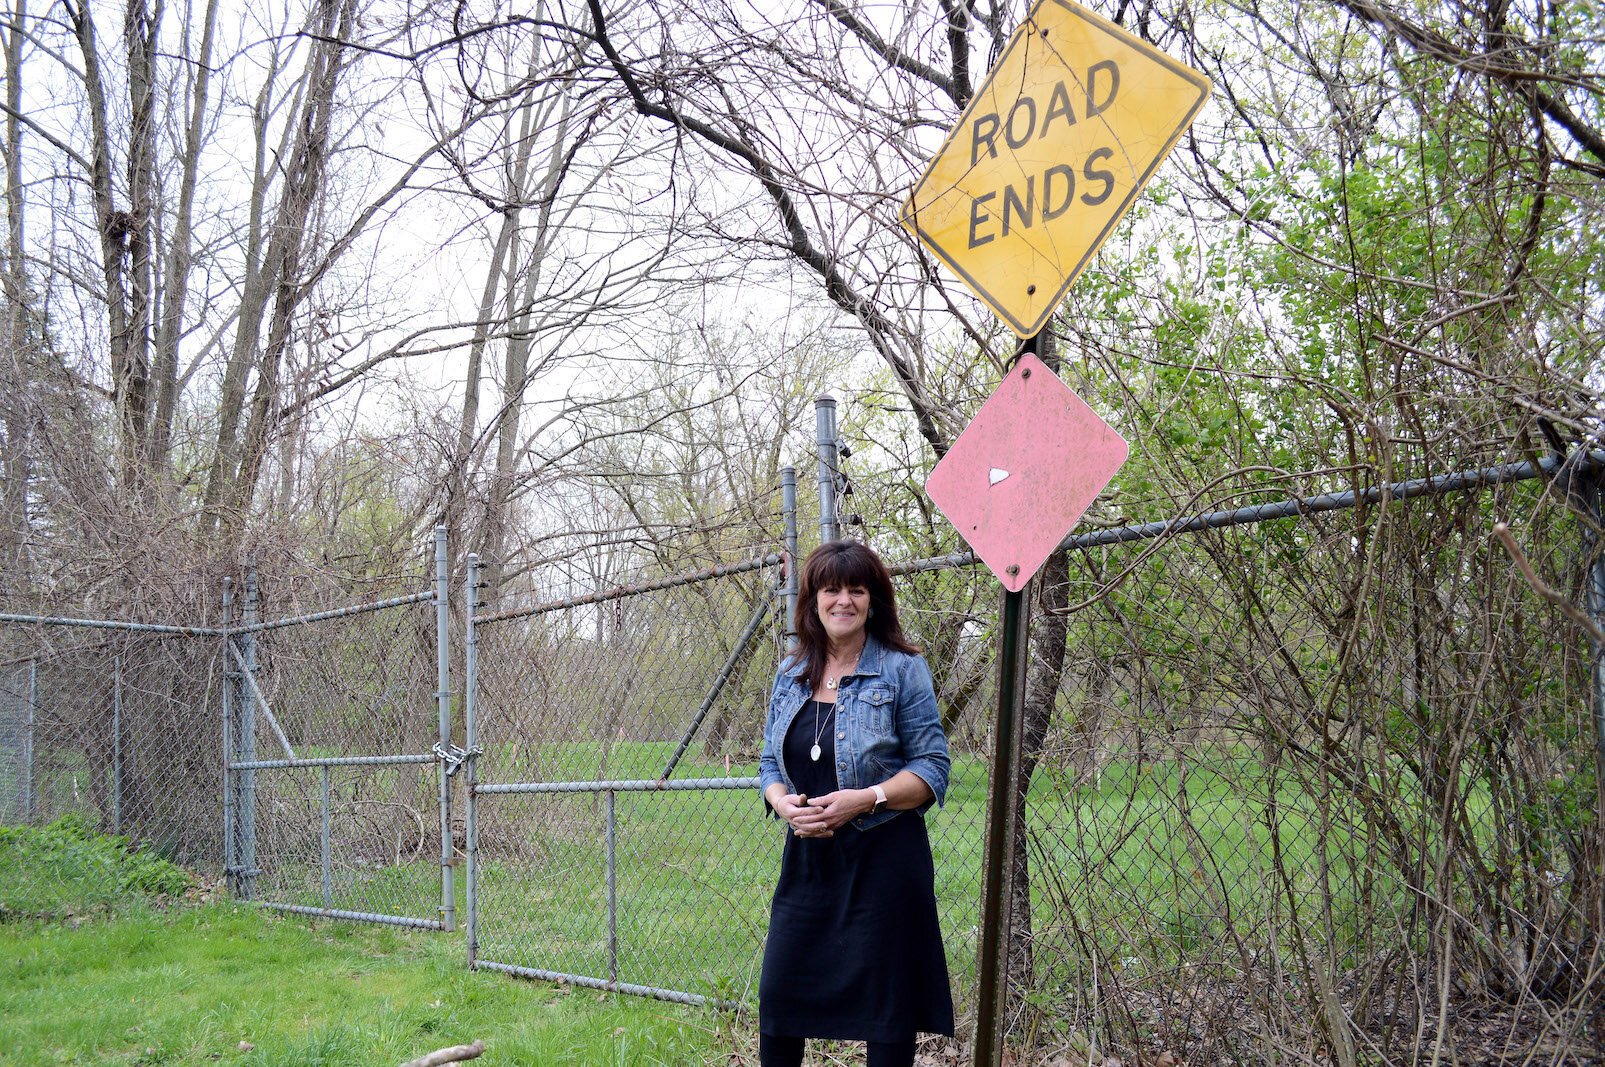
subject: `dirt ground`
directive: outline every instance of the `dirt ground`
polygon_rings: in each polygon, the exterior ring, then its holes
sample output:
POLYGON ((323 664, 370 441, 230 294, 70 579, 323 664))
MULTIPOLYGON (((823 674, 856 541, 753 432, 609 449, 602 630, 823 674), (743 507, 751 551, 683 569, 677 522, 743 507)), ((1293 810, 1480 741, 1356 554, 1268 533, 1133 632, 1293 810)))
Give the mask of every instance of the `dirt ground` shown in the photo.
MULTIPOLYGON (((1230 985, 1206 996, 1195 990, 1186 999, 1127 992, 1124 998, 1134 1030, 1148 1035, 1137 1047, 1114 1041, 1101 1043, 1078 1030, 1039 1042, 1030 1053, 1012 1049, 1006 1054, 1004 1067, 1245 1067, 1270 1063, 1324 1065, 1338 1062, 1317 1046, 1308 1014, 1288 1007, 1280 1035, 1267 1033, 1263 1015, 1265 1005, 1230 985), (1293 1035, 1310 1034, 1302 1045, 1293 1035)), ((1389 1013, 1378 1012, 1355 1036, 1355 1064, 1424 1067, 1462 1067, 1497 1064, 1536 1067, 1605 1067, 1605 1003, 1594 1003, 1590 1017, 1574 1008, 1531 1002, 1520 1006, 1488 1001, 1466 1001, 1389 1013)), ((915 1067, 968 1067, 974 1057, 967 1043, 933 1038, 922 1041, 915 1067)), ((853 1067, 855 1050, 843 1049, 816 1056, 813 1063, 853 1067)))

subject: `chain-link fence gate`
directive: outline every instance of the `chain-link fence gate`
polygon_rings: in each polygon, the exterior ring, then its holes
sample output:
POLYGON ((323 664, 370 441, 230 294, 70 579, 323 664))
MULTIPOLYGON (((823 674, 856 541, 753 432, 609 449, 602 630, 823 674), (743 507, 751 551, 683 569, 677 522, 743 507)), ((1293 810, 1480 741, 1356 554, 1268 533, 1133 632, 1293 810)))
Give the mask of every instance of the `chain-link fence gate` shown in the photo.
MULTIPOLYGON (((105 832, 208 878, 223 876, 234 895, 278 910, 449 930, 456 921, 451 776, 462 756, 450 743, 448 576, 444 530, 435 531, 432 573, 406 578, 322 578, 301 572, 260 591, 254 569, 239 588, 226 581, 221 626, 184 626, 10 613, 0 614, 0 823, 42 825, 68 819, 68 833, 105 832), (262 602, 295 606, 349 599, 354 585, 366 594, 358 604, 262 619, 262 602)), ((69 892, 85 902, 112 901, 135 890, 109 865, 100 876, 79 874, 69 892)))
POLYGON ((454 929, 456 905, 451 779, 462 754, 451 745, 449 579, 444 529, 436 529, 434 583, 419 575, 412 591, 370 602, 262 621, 256 573, 247 577, 241 597, 227 582, 224 600, 228 660, 222 697, 225 748, 229 755, 223 799, 224 855, 234 895, 281 911, 414 927, 454 929))
POLYGON ((468 807, 468 950, 474 966, 693 1003, 746 1001, 755 990, 756 947, 762 940, 772 850, 779 838, 756 795, 761 718, 780 649, 776 553, 690 575, 649 578, 601 593, 479 613, 477 560, 470 556, 465 713, 472 764, 468 807))

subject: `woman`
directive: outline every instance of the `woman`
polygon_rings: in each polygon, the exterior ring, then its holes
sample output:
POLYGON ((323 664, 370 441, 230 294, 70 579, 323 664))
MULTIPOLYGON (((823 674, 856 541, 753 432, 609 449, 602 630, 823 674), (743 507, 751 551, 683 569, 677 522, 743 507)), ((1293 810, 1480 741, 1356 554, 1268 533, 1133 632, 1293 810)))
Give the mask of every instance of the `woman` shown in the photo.
POLYGON ((806 1037, 867 1041, 869 1067, 910 1067, 918 1032, 953 1034, 953 1011, 934 895, 934 869, 922 813, 945 797, 950 763, 928 666, 901 631, 889 570, 872 550, 841 540, 821 545, 804 562, 799 593, 796 647, 778 671, 769 705, 760 772, 764 800, 788 826, 758 992, 761 1067, 800 1066, 806 1037))

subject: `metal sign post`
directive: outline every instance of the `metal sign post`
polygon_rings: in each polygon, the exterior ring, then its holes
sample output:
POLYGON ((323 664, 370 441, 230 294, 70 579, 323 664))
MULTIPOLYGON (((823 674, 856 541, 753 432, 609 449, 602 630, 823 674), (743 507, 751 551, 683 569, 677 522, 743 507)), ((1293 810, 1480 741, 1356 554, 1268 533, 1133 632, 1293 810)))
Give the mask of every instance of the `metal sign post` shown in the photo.
POLYGON ((1008 985, 1008 955, 1012 932, 1015 863, 1009 853, 1020 815, 1020 795, 1016 786, 1022 755, 1026 662, 1030 615, 1029 587, 1003 592, 998 675, 998 707, 989 790, 979 949, 977 1014, 973 1062, 976 1067, 996 1067, 1002 1063, 1004 1028, 1002 1024, 1008 985))

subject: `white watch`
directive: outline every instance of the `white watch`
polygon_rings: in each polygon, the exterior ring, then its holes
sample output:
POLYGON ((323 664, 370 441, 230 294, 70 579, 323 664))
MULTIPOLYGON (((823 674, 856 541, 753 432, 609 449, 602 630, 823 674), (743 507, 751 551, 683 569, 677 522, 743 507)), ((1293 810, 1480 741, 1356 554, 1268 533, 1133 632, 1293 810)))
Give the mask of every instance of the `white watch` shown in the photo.
POLYGON ((872 808, 871 814, 875 814, 881 812, 885 807, 887 803, 887 796, 882 786, 876 783, 870 787, 875 796, 875 802, 872 808))

